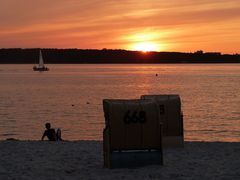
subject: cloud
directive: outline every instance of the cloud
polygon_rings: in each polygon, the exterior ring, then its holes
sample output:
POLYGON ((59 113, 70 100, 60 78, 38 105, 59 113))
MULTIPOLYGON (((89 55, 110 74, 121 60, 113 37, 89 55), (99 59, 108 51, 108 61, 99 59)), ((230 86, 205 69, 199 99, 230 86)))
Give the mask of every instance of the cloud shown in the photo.
MULTIPOLYGON (((122 48, 127 47, 127 43, 131 43, 131 39, 127 38, 144 32, 156 34, 154 41, 172 44, 181 44, 182 40, 182 47, 191 46, 191 42, 199 42, 205 44, 212 39, 217 40, 218 36, 229 42, 236 42, 236 37, 240 34, 239 30, 240 14, 240 5, 238 0, 203 0, 199 1, 185 0, 180 1, 174 0, 170 1, 160 0, 124 0, 120 1, 110 0, 93 0, 89 1, 69 0, 40 0, 36 1, 28 0, 9 0, 7 1, 0 1, 0 47, 9 47, 13 46, 26 47, 38 46, 39 43, 45 46, 88 48, 102 48, 105 44, 110 48, 122 48), (219 27, 223 31, 218 31, 219 27), (215 34, 211 30, 217 31, 215 34), (224 25, 229 27, 227 30, 224 25), (233 35, 229 37, 229 33, 233 35)), ((233 50, 238 47, 232 47, 233 50)))

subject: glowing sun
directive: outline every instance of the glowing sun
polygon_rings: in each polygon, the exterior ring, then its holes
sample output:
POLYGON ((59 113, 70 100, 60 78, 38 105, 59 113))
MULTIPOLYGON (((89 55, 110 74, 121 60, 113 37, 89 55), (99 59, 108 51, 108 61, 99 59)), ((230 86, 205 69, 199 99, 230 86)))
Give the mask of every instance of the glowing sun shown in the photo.
POLYGON ((138 51, 146 52, 153 51, 158 51, 159 49, 158 45, 154 43, 150 42, 139 42, 141 43, 137 43, 132 46, 132 49, 138 51))

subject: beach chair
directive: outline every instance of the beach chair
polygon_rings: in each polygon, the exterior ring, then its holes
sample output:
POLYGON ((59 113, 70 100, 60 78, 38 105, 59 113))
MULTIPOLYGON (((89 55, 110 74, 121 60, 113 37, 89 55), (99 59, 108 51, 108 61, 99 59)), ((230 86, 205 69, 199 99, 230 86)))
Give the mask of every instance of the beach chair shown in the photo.
POLYGON ((161 128, 162 126, 159 119, 160 115, 159 109, 157 103, 151 100, 114 100, 105 99, 103 102, 103 106, 105 118, 105 127, 103 133, 103 143, 104 167, 111 168, 126 168, 135 167, 153 164, 163 164, 162 143, 162 132, 161 128))
POLYGON ((155 100, 158 104, 158 105, 160 112, 160 119, 163 124, 163 147, 184 147, 184 140, 183 119, 183 115, 181 109, 181 100, 179 95, 143 95, 142 94, 141 99, 150 99, 155 100))

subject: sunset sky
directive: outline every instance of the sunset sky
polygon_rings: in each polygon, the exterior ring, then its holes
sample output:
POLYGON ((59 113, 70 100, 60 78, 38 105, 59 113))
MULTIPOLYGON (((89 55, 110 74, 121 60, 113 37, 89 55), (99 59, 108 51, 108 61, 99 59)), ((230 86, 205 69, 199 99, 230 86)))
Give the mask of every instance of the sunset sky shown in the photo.
POLYGON ((227 53, 240 53, 240 0, 135 0, 31 0, 0 0, 0 48, 70 48, 93 49, 100 49, 104 48, 113 49, 144 50, 170 51, 193 52, 197 50, 212 51, 227 53))

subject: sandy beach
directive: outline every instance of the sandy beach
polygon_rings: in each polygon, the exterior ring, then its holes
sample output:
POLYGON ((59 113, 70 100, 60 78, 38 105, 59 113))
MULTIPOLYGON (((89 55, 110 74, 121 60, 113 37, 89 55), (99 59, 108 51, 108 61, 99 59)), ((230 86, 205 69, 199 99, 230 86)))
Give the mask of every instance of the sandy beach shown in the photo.
POLYGON ((139 168, 129 169, 109 169, 103 168, 102 141, 73 141, 69 142, 27 141, 0 141, 0 179, 4 180, 13 179, 93 179, 232 179, 240 179, 240 143, 228 142, 185 142, 185 148, 168 149, 164 149, 164 166, 147 166, 139 168))

